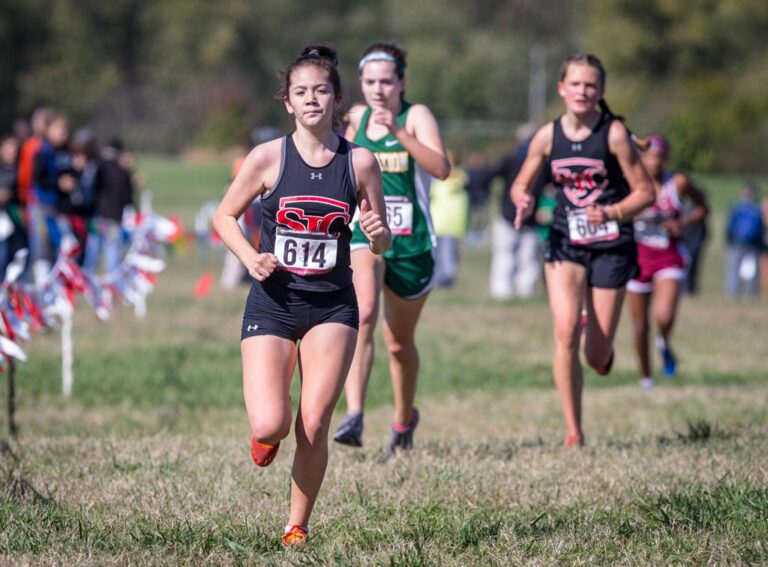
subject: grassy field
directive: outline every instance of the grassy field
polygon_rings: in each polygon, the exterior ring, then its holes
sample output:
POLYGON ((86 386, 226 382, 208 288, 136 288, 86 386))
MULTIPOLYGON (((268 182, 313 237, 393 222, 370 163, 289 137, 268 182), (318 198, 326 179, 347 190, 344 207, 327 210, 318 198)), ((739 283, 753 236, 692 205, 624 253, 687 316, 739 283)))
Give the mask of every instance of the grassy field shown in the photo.
MULTIPOLYGON (((631 564, 666 563, 722 564, 768 562, 768 349, 768 303, 727 302, 721 292, 723 210, 738 189, 738 179, 705 178, 716 211, 701 296, 684 300, 675 342, 682 374, 649 392, 640 392, 626 319, 618 335, 616 371, 607 379, 588 374, 585 404, 587 447, 581 451, 562 448, 563 423, 550 375, 551 329, 545 300, 496 304, 487 295, 488 249, 465 249, 461 277, 455 290, 435 292, 427 306, 419 333, 423 367, 419 395, 423 418, 412 454, 383 464, 380 458, 392 412, 384 359, 379 355, 372 379, 365 446, 361 451, 332 446, 327 478, 313 518, 312 544, 300 550, 283 550, 277 538, 286 519, 292 442, 289 438, 271 469, 254 468, 247 452, 248 427, 242 400, 238 337, 245 288, 195 299, 194 283, 205 270, 219 270, 218 257, 202 263, 193 247, 171 259, 142 321, 125 309, 103 325, 82 305, 75 320, 75 391, 71 400, 60 397, 60 338, 55 334, 37 337, 27 347, 30 361, 17 370, 20 436, 0 458, 0 555, 4 564, 208 564, 487 565, 575 563, 631 564)), ((226 164, 184 164, 148 159, 141 164, 159 210, 191 218, 198 204, 221 195, 229 171, 226 164)))

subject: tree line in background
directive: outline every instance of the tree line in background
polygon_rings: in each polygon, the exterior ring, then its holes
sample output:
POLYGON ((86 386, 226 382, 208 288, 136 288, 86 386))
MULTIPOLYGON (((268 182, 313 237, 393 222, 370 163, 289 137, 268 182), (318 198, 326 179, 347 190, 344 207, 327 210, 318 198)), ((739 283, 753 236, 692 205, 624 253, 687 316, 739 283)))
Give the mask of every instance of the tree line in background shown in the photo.
POLYGON ((768 171, 768 161, 762 157, 768 144, 768 2, 757 0, 435 0, 332 0, 317 4, 302 0, 110 0, 0 0, 0 127, 7 132, 13 119, 44 103, 58 107, 78 123, 89 123, 103 136, 121 132, 132 147, 146 151, 175 152, 191 146, 221 147, 248 143, 248 134, 254 126, 287 124, 283 109, 274 99, 278 69, 288 63, 306 42, 329 41, 339 48, 347 104, 359 99, 356 64, 361 49, 374 40, 396 40, 409 50, 408 98, 428 104, 446 124, 482 121, 476 130, 456 128, 448 135, 452 145, 490 147, 501 142, 483 134, 494 124, 509 125, 528 120, 532 46, 545 54, 547 117, 554 117, 561 109, 555 90, 560 61, 571 52, 590 51, 602 58, 608 70, 607 99, 616 112, 624 115, 639 135, 663 130, 671 138, 676 166, 699 171, 768 171))

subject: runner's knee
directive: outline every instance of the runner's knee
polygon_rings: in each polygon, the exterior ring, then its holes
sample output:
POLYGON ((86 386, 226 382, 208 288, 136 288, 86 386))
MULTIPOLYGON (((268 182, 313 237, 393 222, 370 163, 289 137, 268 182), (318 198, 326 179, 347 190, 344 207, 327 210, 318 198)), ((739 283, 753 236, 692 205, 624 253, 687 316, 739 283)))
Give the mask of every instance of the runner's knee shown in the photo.
POLYGON ((650 330, 649 324, 647 320, 641 321, 633 321, 633 331, 636 338, 642 338, 647 336, 650 330))
POLYGON ((658 327, 662 329, 668 329, 672 324, 674 320, 674 315, 670 313, 661 313, 656 315, 656 319, 658 327))
POLYGON ((561 323, 555 323, 554 332, 554 339, 557 347, 574 351, 578 349, 580 337, 579 330, 575 322, 561 323))
POLYGON ((391 335, 386 337, 386 344, 388 352, 391 356, 397 359, 408 359, 418 355, 415 343, 412 339, 402 339, 391 335))
POLYGON ((378 305, 374 302, 366 304, 361 302, 358 306, 359 314, 360 328, 366 327, 369 328, 374 328, 377 322, 378 314, 378 305))
POLYGON ((323 418, 321 414, 314 415, 303 413, 301 418, 301 422, 296 431, 297 443, 298 444, 315 448, 320 446, 327 441, 329 425, 328 420, 323 418))
POLYGON ((283 416, 276 415, 258 416, 251 419, 252 434, 257 441, 264 443, 273 443, 281 440, 289 436, 291 423, 290 416, 286 420, 283 416))

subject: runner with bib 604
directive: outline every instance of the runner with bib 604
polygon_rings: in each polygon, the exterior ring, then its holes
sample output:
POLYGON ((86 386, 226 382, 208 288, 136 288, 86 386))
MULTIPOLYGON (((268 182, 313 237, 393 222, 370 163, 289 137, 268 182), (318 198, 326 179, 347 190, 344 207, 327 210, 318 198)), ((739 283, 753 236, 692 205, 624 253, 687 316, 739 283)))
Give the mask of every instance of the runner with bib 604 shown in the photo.
POLYGON ((569 58, 562 64, 558 92, 565 104, 565 114, 540 128, 531 141, 526 159, 510 189, 517 211, 515 226, 519 229, 524 219, 533 213, 534 203, 531 191, 540 169, 549 162, 556 191, 557 204, 545 253, 545 274, 554 330, 553 372, 568 431, 566 446, 581 446, 584 441, 582 429, 582 404, 583 378, 579 352, 582 335, 586 362, 600 375, 609 374, 614 360, 613 341, 618 324, 627 282, 637 274, 637 253, 631 219, 654 201, 653 185, 635 149, 629 132, 621 119, 610 112, 604 100, 605 68, 594 55, 581 54, 569 58), (582 321, 582 308, 586 311, 586 319, 582 321))

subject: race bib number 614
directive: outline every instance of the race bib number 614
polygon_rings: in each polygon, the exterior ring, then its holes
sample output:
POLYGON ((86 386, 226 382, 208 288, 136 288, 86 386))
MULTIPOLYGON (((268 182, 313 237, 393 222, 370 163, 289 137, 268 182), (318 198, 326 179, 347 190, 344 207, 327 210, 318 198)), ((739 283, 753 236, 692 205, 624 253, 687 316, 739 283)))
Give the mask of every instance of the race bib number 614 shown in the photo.
POLYGON ((335 236, 313 232, 300 232, 278 227, 276 232, 274 253, 277 258, 279 268, 300 275, 314 275, 331 271, 336 265, 338 242, 335 236))

